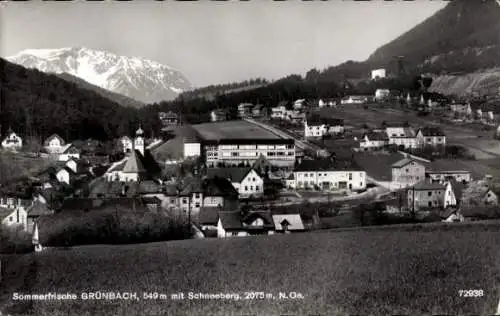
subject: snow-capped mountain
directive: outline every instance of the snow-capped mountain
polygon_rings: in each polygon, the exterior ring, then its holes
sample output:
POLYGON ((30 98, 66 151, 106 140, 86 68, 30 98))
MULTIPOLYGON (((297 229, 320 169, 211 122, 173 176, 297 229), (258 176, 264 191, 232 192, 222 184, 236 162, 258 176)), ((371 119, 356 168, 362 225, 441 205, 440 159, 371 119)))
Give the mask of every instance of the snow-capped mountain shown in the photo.
POLYGON ((121 94, 145 103, 150 103, 173 99, 180 93, 192 88, 191 84, 180 71, 154 61, 142 58, 121 56, 108 52, 86 48, 79 47, 77 48, 43 49, 28 49, 20 52, 16 55, 6 58, 10 61, 28 68, 34 68, 47 73, 68 73, 99 87, 121 94))

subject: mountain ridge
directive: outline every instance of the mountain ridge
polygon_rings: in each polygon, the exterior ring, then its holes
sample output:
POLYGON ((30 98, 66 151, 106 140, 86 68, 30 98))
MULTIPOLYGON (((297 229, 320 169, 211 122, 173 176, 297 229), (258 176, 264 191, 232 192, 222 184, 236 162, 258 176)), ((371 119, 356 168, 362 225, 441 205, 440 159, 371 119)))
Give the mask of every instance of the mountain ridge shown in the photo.
POLYGON ((17 54, 6 58, 9 61, 23 66, 27 68, 34 68, 47 73, 67 73, 84 80, 93 85, 128 97, 144 103, 151 103, 175 99, 181 92, 191 89, 192 85, 180 71, 170 66, 144 58, 124 56, 101 50, 97 50, 85 47, 67 47, 52 49, 24 49, 17 54))

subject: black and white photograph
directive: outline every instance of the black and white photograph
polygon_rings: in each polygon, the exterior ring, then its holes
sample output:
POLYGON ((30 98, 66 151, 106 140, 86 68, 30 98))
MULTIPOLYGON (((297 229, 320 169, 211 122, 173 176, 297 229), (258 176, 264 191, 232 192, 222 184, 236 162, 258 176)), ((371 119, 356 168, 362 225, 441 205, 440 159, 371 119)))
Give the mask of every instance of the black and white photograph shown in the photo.
POLYGON ((0 0, 0 316, 200 315, 210 316, 500 315, 500 0, 371 0, 244 0, 20 1, 0 0))

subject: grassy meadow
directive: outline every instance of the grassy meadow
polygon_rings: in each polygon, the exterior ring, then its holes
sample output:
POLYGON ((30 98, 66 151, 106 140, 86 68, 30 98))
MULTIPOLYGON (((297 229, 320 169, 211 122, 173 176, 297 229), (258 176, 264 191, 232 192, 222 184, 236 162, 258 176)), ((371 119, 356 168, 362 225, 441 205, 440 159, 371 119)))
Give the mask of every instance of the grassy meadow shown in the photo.
POLYGON ((419 315, 442 314, 464 315, 479 314, 494 314, 500 294, 500 223, 492 224, 425 225, 362 229, 358 228, 335 231, 244 238, 192 240, 124 246, 88 246, 63 249, 49 249, 40 254, 9 257, 4 272, 5 278, 0 293, 0 310, 7 313, 29 315, 341 315, 353 314, 366 315, 396 314, 419 315), (128 291, 137 292, 140 300, 124 301, 52 301, 16 302, 11 299, 13 292, 27 293, 68 292, 79 295, 83 291, 128 291), (208 293, 241 293, 252 291, 271 293, 277 298, 279 292, 298 292, 304 298, 288 299, 223 300, 171 300, 170 294, 190 291, 208 293), (483 297, 460 297, 460 289, 483 289, 483 297), (142 300, 143 292, 167 293, 168 299, 142 300))
POLYGON ((46 158, 31 158, 20 153, 14 153, 4 150, 0 150, 0 184, 6 183, 27 177, 31 176, 48 168, 54 164, 53 160, 46 158))

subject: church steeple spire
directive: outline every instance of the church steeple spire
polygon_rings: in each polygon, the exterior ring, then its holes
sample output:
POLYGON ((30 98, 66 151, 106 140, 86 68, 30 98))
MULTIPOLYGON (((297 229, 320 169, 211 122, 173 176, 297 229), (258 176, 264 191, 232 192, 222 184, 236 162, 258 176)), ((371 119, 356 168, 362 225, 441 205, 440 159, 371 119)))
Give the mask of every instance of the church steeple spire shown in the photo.
POLYGON ((137 150, 144 156, 144 140, 143 136, 144 132, 141 127, 141 125, 139 125, 139 127, 137 131, 136 132, 136 136, 134 142, 134 149, 137 150))

